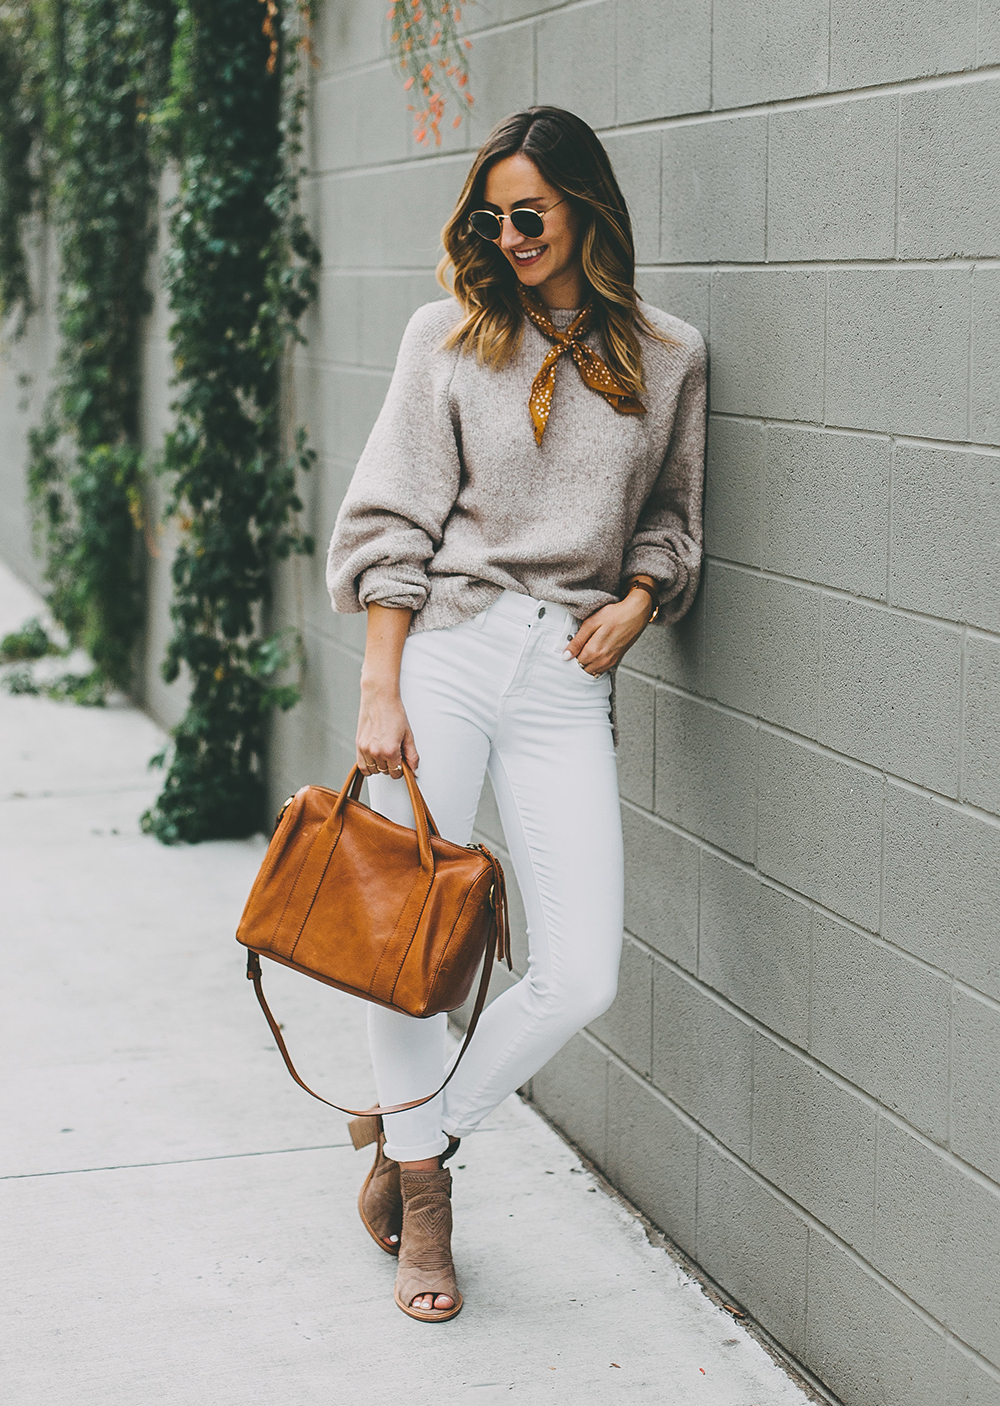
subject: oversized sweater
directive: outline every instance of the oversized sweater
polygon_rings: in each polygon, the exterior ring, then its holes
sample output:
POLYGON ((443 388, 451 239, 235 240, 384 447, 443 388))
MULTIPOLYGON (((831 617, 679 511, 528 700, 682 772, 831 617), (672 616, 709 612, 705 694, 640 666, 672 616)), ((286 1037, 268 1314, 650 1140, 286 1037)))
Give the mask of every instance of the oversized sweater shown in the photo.
MULTIPOLYGON (((418 308, 405 330, 389 389, 340 509, 329 548, 327 581, 335 610, 356 613, 371 603, 414 610, 410 631, 447 627, 484 610, 505 588, 565 606, 579 620, 620 597, 623 577, 647 573, 660 585, 660 621, 676 621, 689 609, 697 589, 701 559, 706 387, 705 345, 695 328, 648 305, 640 305, 650 323, 674 340, 671 346, 641 332, 647 414, 623 415, 583 382, 568 352, 559 359, 551 411, 541 445, 536 444, 528 404, 532 382, 552 344, 526 319, 517 359, 499 371, 482 365, 460 349, 441 346, 461 312, 451 298, 418 308)), ((576 313, 554 309, 551 320, 563 331, 576 313)), ((586 340, 604 356, 599 336, 593 332, 586 340)))

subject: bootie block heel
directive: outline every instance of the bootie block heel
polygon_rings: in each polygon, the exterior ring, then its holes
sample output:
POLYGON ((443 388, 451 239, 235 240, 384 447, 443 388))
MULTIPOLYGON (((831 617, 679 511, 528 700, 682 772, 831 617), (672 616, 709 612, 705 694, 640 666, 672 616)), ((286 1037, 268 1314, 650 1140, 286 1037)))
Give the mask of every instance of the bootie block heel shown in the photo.
POLYGON ((402 1241, 394 1295, 398 1307, 410 1317, 427 1322, 443 1322, 455 1317, 461 1310, 464 1301, 457 1287, 451 1251, 452 1217, 450 1171, 444 1168, 434 1171, 412 1171, 401 1169, 400 1176, 403 1201, 402 1241), (422 1295, 448 1295, 454 1304, 450 1309, 427 1309, 413 1307, 413 1300, 422 1295))

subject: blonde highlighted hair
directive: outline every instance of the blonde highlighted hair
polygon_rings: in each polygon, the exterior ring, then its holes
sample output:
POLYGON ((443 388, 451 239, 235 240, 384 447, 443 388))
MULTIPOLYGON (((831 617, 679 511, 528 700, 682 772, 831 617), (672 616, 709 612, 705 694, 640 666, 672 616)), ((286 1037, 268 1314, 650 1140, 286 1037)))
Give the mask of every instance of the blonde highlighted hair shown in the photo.
POLYGON ((466 315, 447 337, 446 346, 460 345, 484 364, 497 368, 509 363, 519 350, 524 322, 515 271, 497 245, 475 233, 468 220, 471 212, 483 208, 486 178, 494 163, 519 153, 530 158, 546 181, 570 201, 580 221, 580 256, 593 307, 592 326, 601 336, 608 365, 625 388, 636 396, 645 391, 639 329, 667 344, 673 344, 641 314, 634 285, 635 255, 630 216, 607 154, 592 128, 572 113, 555 107, 536 106, 507 117, 496 126, 477 155, 454 210, 442 232, 445 254, 436 270, 439 282, 455 296, 466 315))

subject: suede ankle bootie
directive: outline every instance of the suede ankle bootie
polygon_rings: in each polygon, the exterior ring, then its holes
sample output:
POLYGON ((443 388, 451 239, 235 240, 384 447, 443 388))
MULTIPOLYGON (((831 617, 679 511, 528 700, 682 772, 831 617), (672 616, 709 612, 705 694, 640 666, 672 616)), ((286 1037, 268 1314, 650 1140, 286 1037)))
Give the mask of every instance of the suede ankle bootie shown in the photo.
POLYGON ((394 1296, 398 1307, 409 1316, 427 1322, 447 1321, 457 1315, 464 1303, 457 1286, 451 1251, 452 1216, 450 1171, 441 1168, 433 1171, 400 1170, 403 1210, 402 1240, 394 1296), (415 1307, 413 1301, 422 1295, 447 1295, 452 1301, 452 1307, 444 1309, 415 1307))
MULTIPOLYGON (((346 1126, 357 1153, 366 1147, 376 1144, 376 1157, 357 1197, 357 1212, 366 1231, 385 1254, 399 1254, 399 1235, 402 1231, 402 1192, 399 1186, 399 1163, 385 1156, 385 1132, 382 1119, 368 1114, 367 1118, 353 1118, 346 1126)), ((462 1137, 450 1137, 446 1152, 440 1154, 440 1167, 456 1154, 462 1137)))
MULTIPOLYGON (((403 1214, 399 1164, 384 1155, 385 1136, 383 1122, 379 1116, 364 1116, 353 1119, 347 1126, 356 1151, 375 1143, 375 1160, 361 1188, 358 1199, 359 1214, 363 1224, 379 1247, 389 1254, 398 1256, 403 1214)), ((461 1139, 452 1137, 446 1150, 439 1159, 441 1165, 455 1154, 461 1139)))

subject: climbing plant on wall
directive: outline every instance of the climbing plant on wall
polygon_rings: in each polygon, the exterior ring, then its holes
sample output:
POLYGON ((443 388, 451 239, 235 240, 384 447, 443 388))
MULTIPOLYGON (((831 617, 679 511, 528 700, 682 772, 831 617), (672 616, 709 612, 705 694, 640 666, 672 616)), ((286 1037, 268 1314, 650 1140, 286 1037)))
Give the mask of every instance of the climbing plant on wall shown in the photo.
MULTIPOLYGON (((134 645, 143 619, 143 576, 139 537, 141 525, 140 456, 138 443, 139 331, 148 303, 146 273, 155 197, 155 168, 150 158, 148 108, 162 95, 173 20, 173 0, 12 0, 0 9, 0 292, 5 312, 18 310, 22 326, 33 305, 24 242, 26 218, 41 206, 56 229, 59 273, 58 312, 59 346, 52 390, 39 425, 30 432, 29 493, 45 549, 49 607, 71 643, 86 649, 94 666, 84 675, 65 675, 46 690, 87 702, 102 702, 110 689, 130 686, 134 645)), ((35 689, 31 675, 18 675, 18 686, 35 689)))
POLYGON ((49 206, 58 237, 60 346, 55 386, 42 426, 30 434, 29 491, 46 535, 49 606, 74 643, 84 646, 95 665, 90 673, 70 682, 69 692, 83 701, 100 701, 110 687, 126 689, 131 683, 133 650, 143 621, 141 456, 138 437, 139 341, 141 322, 150 305, 145 276, 153 229, 155 171, 149 154, 148 78, 170 37, 169 0, 59 0, 48 5, 49 40, 47 126, 53 175, 49 206))
POLYGON ((441 144, 441 123, 445 114, 446 94, 450 94, 458 109, 453 119, 456 128, 474 101, 469 88, 468 52, 472 47, 471 41, 461 38, 458 27, 461 20, 461 0, 449 0, 436 4, 434 0, 394 0, 386 14, 390 46, 397 66, 404 77, 404 90, 413 92, 416 101, 409 105, 414 117, 414 134, 416 142, 427 145, 433 139, 436 146, 441 144))
POLYGON ((274 562, 313 545, 297 526, 296 473, 312 462, 300 430, 291 453, 283 452, 279 396, 281 360, 314 291, 318 254, 297 209, 302 102, 298 29, 309 13, 289 0, 181 0, 169 97, 160 119, 179 164, 180 192, 171 219, 166 276, 174 318, 171 332, 177 381, 176 426, 167 438, 163 466, 171 481, 170 508, 182 536, 173 565, 173 630, 163 671, 168 682, 184 672, 191 686, 187 713, 173 732, 165 788, 144 819, 145 827, 166 841, 245 836, 261 827, 264 802, 263 760, 268 719, 274 709, 293 706, 298 689, 279 680, 289 657, 289 639, 265 626, 274 562))
MULTIPOLYGON (((172 737, 165 787, 143 824, 166 841, 251 833, 263 817, 263 757, 269 714, 296 702, 297 689, 279 679, 293 645, 285 633, 267 630, 270 577, 276 560, 313 547, 297 525, 296 475, 313 461, 300 430, 284 452, 279 399, 281 361, 314 292, 318 254, 297 207, 309 9, 301 0, 0 0, 0 257, 0 313, 32 308, 23 230, 29 213, 45 203, 59 243, 59 349, 55 387, 41 424, 32 431, 28 485, 47 549, 48 604, 72 643, 86 647, 95 667, 83 677, 66 676, 46 690, 92 703, 130 682, 135 639, 143 621, 142 466, 138 436, 140 328, 148 303, 145 274, 152 234, 158 154, 175 158, 180 177, 166 262, 178 398, 162 464, 181 541, 173 566, 173 632, 163 670, 169 681, 185 671, 191 703, 172 737)), ((0 644, 0 659, 29 662, 53 650, 37 621, 0 644)), ((37 690, 29 670, 16 683, 37 690)))
POLYGON ((14 319, 14 335, 22 334, 33 305, 25 240, 27 219, 36 207, 41 188, 39 165, 44 116, 42 68, 39 58, 38 24, 33 0, 11 0, 0 5, 0 321, 14 319))

